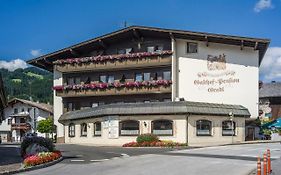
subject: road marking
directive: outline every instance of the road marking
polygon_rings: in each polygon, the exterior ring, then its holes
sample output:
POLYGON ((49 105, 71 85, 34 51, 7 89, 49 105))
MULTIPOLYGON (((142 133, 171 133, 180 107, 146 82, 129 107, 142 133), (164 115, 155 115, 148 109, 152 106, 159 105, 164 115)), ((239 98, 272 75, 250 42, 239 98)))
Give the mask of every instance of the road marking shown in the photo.
POLYGON ((84 162, 86 160, 69 160, 72 162, 84 162))
POLYGON ((128 154, 122 153, 121 156, 124 157, 130 157, 128 154))
POLYGON ((97 162, 106 161, 110 159, 100 159, 98 160, 89 160, 92 162, 97 162))
POLYGON ((83 157, 83 155, 76 155, 76 157, 83 157))

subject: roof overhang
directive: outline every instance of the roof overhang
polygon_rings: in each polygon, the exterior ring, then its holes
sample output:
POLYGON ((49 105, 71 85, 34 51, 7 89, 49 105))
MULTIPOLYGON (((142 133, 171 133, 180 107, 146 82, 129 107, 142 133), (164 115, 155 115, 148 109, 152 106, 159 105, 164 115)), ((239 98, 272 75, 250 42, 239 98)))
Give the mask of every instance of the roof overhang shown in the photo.
POLYGON ((49 71, 53 71, 53 66, 52 62, 58 59, 63 59, 73 57, 74 53, 80 53, 89 49, 99 48, 104 43, 108 42, 108 43, 120 40, 120 39, 128 37, 150 36, 171 38, 186 39, 199 41, 203 41, 207 43, 218 43, 232 45, 240 46, 241 48, 246 47, 251 47, 254 49, 259 51, 259 64, 260 64, 270 43, 270 39, 265 39, 246 37, 207 33, 201 32, 197 32, 181 30, 167 29, 151 27, 137 26, 133 26, 126 28, 101 36, 80 43, 45 55, 36 58, 26 62, 30 64, 41 68, 49 71))

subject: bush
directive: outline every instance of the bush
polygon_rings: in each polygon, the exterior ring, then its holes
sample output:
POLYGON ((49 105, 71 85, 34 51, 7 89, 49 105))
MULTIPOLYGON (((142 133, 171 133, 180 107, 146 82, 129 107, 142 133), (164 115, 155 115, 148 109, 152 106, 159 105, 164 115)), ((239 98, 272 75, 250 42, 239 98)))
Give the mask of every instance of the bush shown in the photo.
POLYGON ((143 135, 139 135, 136 140, 138 144, 139 143, 140 144, 144 142, 150 142, 148 143, 153 142, 159 141, 159 139, 156 135, 150 134, 141 134, 143 135))
POLYGON ((46 148, 51 152, 54 151, 55 146, 54 145, 51 139, 46 138, 42 137, 29 137, 25 138, 21 144, 21 155, 22 157, 26 156, 26 148, 32 144, 36 144, 35 143, 46 148))

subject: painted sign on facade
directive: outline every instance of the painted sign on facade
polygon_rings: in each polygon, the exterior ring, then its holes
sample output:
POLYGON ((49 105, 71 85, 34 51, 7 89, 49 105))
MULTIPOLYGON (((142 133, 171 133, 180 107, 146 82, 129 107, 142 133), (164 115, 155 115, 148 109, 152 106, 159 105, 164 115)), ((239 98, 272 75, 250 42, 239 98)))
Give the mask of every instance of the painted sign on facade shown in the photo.
POLYGON ((207 67, 206 71, 200 72, 197 73, 197 77, 194 81, 194 85, 198 87, 201 90, 206 90, 207 92, 214 93, 223 92, 227 89, 225 88, 230 88, 234 86, 239 83, 239 79, 236 74, 237 73, 233 70, 227 69, 226 58, 226 54, 222 54, 217 56, 209 55, 207 57, 207 67))
POLYGON ((107 122, 108 130, 108 138, 113 139, 118 138, 119 136, 119 123, 118 116, 109 116, 107 119, 106 124, 107 122))

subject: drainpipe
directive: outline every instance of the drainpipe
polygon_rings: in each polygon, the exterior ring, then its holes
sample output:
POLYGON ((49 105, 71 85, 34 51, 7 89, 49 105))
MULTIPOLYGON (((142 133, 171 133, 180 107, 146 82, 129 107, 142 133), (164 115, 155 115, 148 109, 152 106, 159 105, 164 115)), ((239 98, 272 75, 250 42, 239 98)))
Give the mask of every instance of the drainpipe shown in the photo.
POLYGON ((178 72, 179 74, 178 67, 178 61, 176 55, 176 41, 172 33, 170 33, 171 43, 171 48, 173 53, 172 56, 172 101, 176 101, 174 100, 179 97, 178 92, 178 72))

